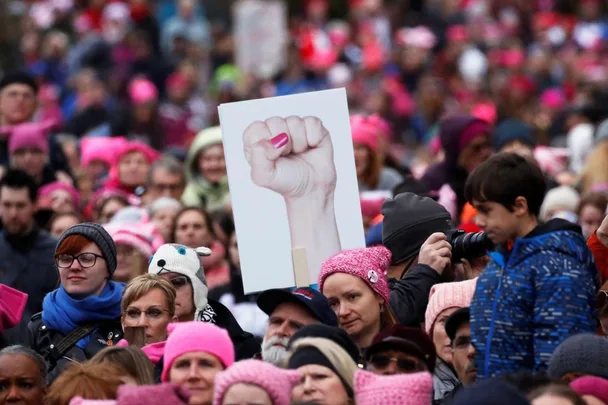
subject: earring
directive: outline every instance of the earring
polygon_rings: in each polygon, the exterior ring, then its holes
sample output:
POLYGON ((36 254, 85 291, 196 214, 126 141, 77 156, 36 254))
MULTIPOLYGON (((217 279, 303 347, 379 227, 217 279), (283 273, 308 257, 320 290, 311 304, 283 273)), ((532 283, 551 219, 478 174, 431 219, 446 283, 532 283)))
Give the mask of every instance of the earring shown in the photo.
POLYGON ((380 313, 383 313, 384 312, 384 308, 383 305, 380 305, 380 313))

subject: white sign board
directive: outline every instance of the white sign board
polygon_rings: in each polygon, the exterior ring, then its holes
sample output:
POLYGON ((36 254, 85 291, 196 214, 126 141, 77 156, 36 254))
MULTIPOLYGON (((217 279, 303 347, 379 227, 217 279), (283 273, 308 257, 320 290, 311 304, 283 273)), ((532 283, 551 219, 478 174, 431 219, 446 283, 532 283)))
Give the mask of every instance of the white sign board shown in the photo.
POLYGON ((289 34, 287 24, 287 10, 285 2, 270 0, 241 0, 233 5, 235 55, 236 63, 242 72, 254 74, 257 78, 268 79, 275 75, 285 66, 289 34))
POLYGON ((235 225, 245 292, 249 293, 274 288, 288 288, 296 285, 293 260, 304 252, 307 264, 303 276, 304 284, 316 284, 322 262, 342 250, 360 248, 365 246, 346 94, 344 89, 331 90, 219 105, 219 111, 235 225))

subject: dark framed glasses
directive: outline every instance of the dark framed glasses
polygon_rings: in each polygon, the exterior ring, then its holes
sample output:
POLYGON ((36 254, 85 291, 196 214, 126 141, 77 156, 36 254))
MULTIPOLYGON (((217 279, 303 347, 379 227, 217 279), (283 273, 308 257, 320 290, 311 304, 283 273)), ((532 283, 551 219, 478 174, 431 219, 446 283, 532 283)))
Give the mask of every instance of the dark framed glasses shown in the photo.
POLYGON ((56 265, 60 268, 69 268, 73 263, 76 259, 82 268, 88 268, 92 267, 96 264, 97 258, 103 259, 103 256, 92 253, 87 252, 76 255, 65 254, 57 255, 55 258, 56 265))
POLYGON ((368 363, 370 365, 374 368, 379 370, 387 368, 393 361, 397 366, 400 371, 406 373, 422 371, 426 371, 426 367, 418 361, 411 359, 389 357, 389 356, 381 354, 372 355, 368 363))
POLYGON ((180 276, 167 280, 177 289, 181 288, 191 283, 189 278, 186 276, 180 276))

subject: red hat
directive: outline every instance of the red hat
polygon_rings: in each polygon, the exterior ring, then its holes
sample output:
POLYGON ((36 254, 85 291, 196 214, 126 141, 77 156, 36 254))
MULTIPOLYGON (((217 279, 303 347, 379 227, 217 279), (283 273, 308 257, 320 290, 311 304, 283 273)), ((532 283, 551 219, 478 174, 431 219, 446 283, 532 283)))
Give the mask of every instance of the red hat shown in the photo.
POLYGON ((188 78, 184 75, 178 72, 174 72, 167 78, 166 85, 167 89, 183 89, 188 87, 189 86, 189 82, 188 78))

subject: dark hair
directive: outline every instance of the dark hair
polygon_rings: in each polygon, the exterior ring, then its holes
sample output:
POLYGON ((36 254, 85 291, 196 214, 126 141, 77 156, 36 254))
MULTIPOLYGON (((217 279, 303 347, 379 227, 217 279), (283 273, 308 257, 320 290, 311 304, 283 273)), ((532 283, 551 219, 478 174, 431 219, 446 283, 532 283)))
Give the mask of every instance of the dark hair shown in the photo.
POLYGON ((34 178, 24 171, 19 169, 8 169, 5 173, 0 180, 0 190, 3 188, 18 189, 22 189, 27 188, 29 197, 32 202, 37 201, 38 187, 34 178))
POLYGON ((5 74, 0 81, 0 92, 6 87, 13 84, 21 84, 29 86, 33 90, 34 94, 38 94, 38 85, 34 77, 30 74, 24 71, 16 71, 5 74))
POLYGON ((66 212, 62 213, 54 213, 50 218, 46 225, 45 230, 50 231, 55 221, 65 217, 71 217, 76 218, 79 222, 83 222, 83 218, 77 213, 73 212, 66 212))
POLYGON ((498 153, 490 158, 475 169, 468 178, 465 185, 465 197, 470 203, 474 200, 481 202, 491 201, 502 205, 508 210, 512 212, 516 197, 524 197, 527 201, 529 213, 538 217, 546 190, 546 183, 540 167, 534 162, 515 153, 498 153))
POLYGON ((223 211, 216 211, 211 215, 213 222, 217 224, 228 237, 229 238, 235 230, 233 215, 231 212, 223 211))
POLYGON ((153 162, 148 173, 147 183, 148 187, 153 185, 153 177, 156 170, 161 169, 167 172, 172 175, 177 175, 181 176, 181 184, 185 184, 186 180, 185 175, 183 164, 179 162, 176 158, 164 154, 161 158, 153 162))
POLYGON ((395 196, 402 193, 406 192, 410 192, 422 197, 428 197, 437 200, 437 195, 432 195, 428 187, 423 183, 415 178, 411 175, 408 175, 403 178, 403 182, 402 182, 395 186, 392 190, 392 195, 395 196))
POLYGON ((548 395, 560 397, 568 400, 574 405, 586 405, 586 403, 579 394, 566 384, 560 383, 551 383, 535 390, 526 397, 531 401, 535 399, 544 395, 548 395))
POLYGON ((608 196, 603 192, 591 192, 582 196, 577 209, 577 215, 580 216, 582 210, 585 206, 590 205, 598 209, 604 214, 608 207, 608 196))
POLYGON ((534 374, 527 371, 523 371, 512 374, 508 374, 501 376, 502 380, 516 388, 520 392, 527 395, 534 391, 551 384, 562 383, 558 380, 552 379, 546 375, 546 373, 542 372, 534 374))
POLYGON ((218 238, 213 229, 213 224, 212 219, 209 213, 205 210, 199 207, 185 207, 180 210, 177 214, 174 221, 171 236, 174 242, 176 238, 177 225, 179 220, 182 215, 188 212, 193 211, 197 212, 203 216, 205 220, 208 230, 208 232, 213 236, 214 241, 218 238))

